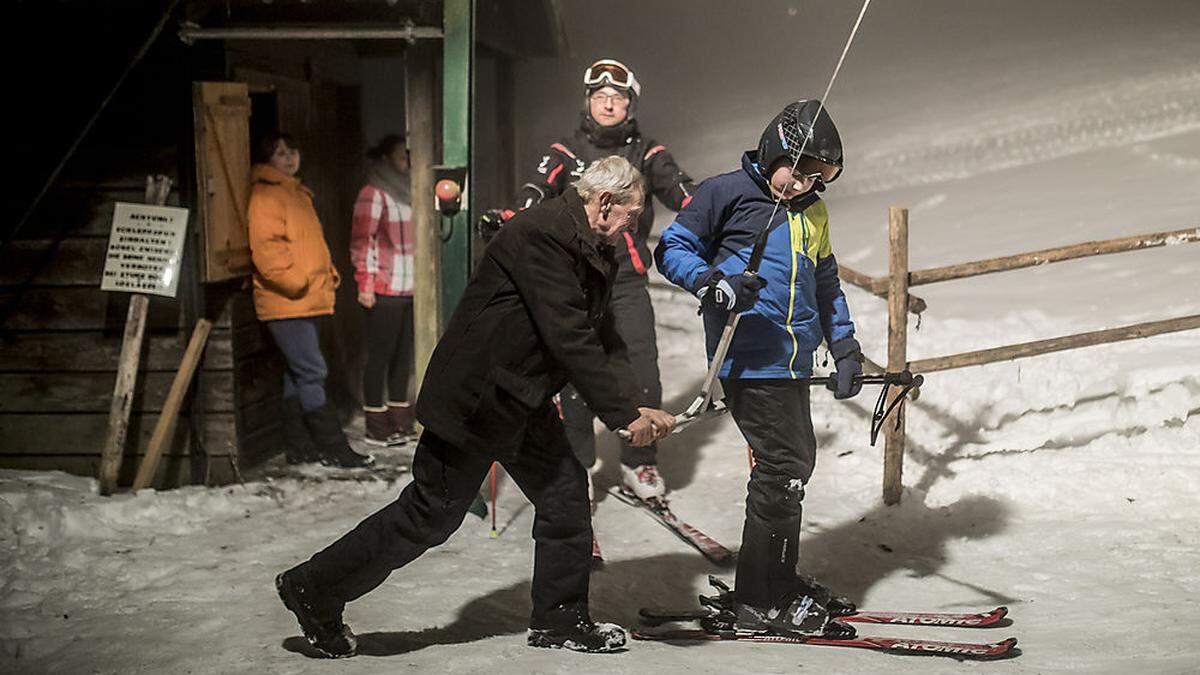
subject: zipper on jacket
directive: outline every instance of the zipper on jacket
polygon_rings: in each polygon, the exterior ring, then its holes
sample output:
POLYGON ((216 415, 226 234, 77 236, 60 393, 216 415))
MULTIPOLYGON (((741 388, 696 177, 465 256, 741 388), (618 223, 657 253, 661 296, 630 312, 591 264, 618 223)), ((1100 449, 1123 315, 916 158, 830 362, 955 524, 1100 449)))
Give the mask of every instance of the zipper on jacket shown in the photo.
POLYGON ((807 245, 807 228, 803 211, 797 214, 799 221, 799 236, 796 235, 797 223, 791 212, 788 213, 791 255, 791 271, 789 289, 789 302, 786 323, 786 329, 791 339, 793 352, 788 362, 788 371, 791 379, 797 379, 794 367, 794 363, 799 351, 798 344, 793 325, 793 321, 796 298, 796 283, 799 255, 806 255, 807 245))

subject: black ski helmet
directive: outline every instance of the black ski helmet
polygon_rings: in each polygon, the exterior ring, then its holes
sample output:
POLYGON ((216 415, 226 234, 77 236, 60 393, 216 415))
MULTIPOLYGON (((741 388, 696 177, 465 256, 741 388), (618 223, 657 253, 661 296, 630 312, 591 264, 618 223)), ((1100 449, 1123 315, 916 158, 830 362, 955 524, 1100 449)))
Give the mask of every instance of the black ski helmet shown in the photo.
POLYGON ((765 128, 758 144, 757 160, 761 172, 765 175, 780 158, 787 158, 790 164, 797 164, 800 156, 808 157, 839 168, 838 173, 823 183, 828 183, 840 176, 843 165, 843 152, 839 133, 827 110, 816 100, 804 100, 790 103, 765 128))

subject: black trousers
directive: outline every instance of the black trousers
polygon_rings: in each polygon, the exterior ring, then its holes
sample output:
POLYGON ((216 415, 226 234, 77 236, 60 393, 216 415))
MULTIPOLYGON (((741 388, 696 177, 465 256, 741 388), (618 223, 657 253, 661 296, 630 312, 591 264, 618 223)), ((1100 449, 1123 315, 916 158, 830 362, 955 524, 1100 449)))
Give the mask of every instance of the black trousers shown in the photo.
MULTIPOLYGON (((611 310, 614 314, 617 330, 626 346, 643 395, 644 405, 657 408, 662 406, 662 397, 655 329, 655 315, 644 277, 621 283, 614 287, 611 310)), ((594 427, 594 416, 573 386, 568 385, 561 393, 560 398, 563 420, 571 446, 582 464, 588 468, 596 461, 596 445, 594 427)), ((622 442, 621 462, 631 468, 656 463, 657 446, 636 447, 622 442)))
POLYGON ((376 295, 376 306, 366 310, 366 338, 368 358, 363 374, 363 386, 364 404, 370 407, 382 407, 389 401, 396 403, 407 401, 410 378, 414 369, 413 302, 412 297, 376 295))
POLYGON ((737 564, 736 593, 739 602, 768 609, 795 586, 804 486, 812 475, 816 454, 816 440, 812 425, 808 380, 776 380, 726 379, 722 384, 731 414, 752 449, 754 465, 749 482, 742 542, 737 564))
POLYGON ((351 601, 379 586, 393 570, 403 567, 430 548, 442 544, 459 527, 493 460, 499 461, 534 506, 535 558, 532 585, 532 628, 567 627, 587 618, 592 532, 585 471, 572 454, 560 429, 528 434, 524 445, 515 456, 497 457, 482 450, 457 448, 427 430, 421 436, 412 464, 413 480, 394 502, 362 521, 359 525, 300 566, 310 583, 339 604, 351 601))

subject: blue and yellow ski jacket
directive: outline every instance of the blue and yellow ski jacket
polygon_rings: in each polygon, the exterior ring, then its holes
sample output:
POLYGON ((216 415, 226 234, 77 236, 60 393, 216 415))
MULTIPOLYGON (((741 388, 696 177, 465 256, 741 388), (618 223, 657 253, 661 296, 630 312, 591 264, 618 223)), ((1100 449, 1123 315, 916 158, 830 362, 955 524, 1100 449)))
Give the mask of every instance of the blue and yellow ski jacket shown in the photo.
MULTIPOLYGON (((823 339, 829 344, 854 335, 854 327, 840 283, 829 235, 828 214, 824 203, 814 193, 792 204, 782 205, 770 224, 771 228, 758 273, 768 282, 754 307, 742 315, 720 374, 722 378, 748 379, 765 378, 801 379, 812 376, 812 354, 823 339)), ((774 202, 767 182, 756 167, 754 151, 743 154, 741 169, 704 180, 689 203, 663 233, 654 255, 660 272, 673 283, 696 294, 700 275, 715 266, 727 276, 743 273, 755 243, 772 212, 774 202)), ((709 364, 727 319, 727 313, 705 308, 704 317, 709 364)))

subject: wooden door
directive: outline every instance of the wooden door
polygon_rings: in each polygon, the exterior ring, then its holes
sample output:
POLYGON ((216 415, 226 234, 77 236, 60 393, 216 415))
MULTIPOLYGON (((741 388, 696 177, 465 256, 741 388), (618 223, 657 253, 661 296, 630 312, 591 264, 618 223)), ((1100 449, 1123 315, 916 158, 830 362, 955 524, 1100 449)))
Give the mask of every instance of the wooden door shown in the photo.
POLYGON ((249 134, 250 101, 247 84, 235 82, 195 82, 193 92, 198 191, 197 215, 204 231, 204 282, 221 281, 250 274, 251 264, 246 218, 250 188, 250 141, 249 134))

